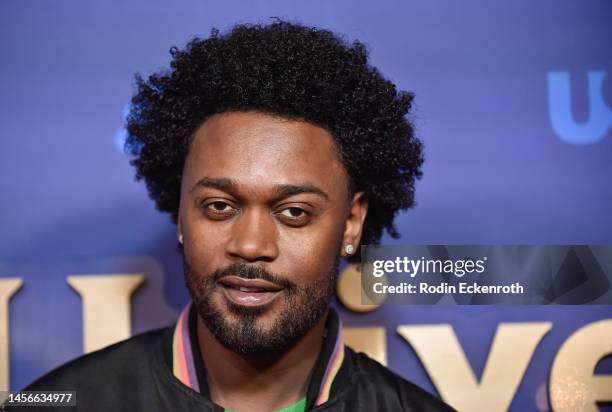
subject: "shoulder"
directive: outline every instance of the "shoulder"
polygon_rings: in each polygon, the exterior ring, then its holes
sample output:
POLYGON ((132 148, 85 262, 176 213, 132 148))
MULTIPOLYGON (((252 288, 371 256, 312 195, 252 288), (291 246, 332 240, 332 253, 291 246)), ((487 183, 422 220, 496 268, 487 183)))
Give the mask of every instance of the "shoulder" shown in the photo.
POLYGON ((439 412, 453 411, 455 410, 436 397, 428 392, 398 375, 363 353, 357 353, 348 347, 346 347, 346 354, 351 360, 358 384, 366 385, 375 390, 378 397, 383 398, 385 404, 395 404, 405 411, 424 411, 439 412))
POLYGON ((85 390, 100 386, 103 381, 107 386, 110 381, 119 384, 123 381, 130 381, 136 377, 144 375, 150 371, 155 353, 161 353, 162 340, 171 328, 165 328, 144 333, 75 359, 55 369, 38 379, 23 390, 85 390))

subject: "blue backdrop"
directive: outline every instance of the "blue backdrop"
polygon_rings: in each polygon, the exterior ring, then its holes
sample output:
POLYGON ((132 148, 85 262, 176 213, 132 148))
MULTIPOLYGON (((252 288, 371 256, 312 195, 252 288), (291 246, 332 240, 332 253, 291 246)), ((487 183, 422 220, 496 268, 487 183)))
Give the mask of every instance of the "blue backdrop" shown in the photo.
MULTIPOLYGON (((147 267, 147 286, 133 296, 133 333, 170 323, 187 300, 176 243, 176 227, 154 209, 142 183, 136 183, 126 155, 120 149, 125 110, 133 90, 133 73, 148 74, 168 65, 170 46, 183 46, 193 36, 207 37, 212 27, 226 29, 236 22, 265 22, 274 16, 331 29, 369 45, 372 63, 401 88, 416 92, 416 105, 412 117, 425 147, 424 177, 417 186, 417 207, 396 219, 403 238, 385 243, 490 244, 612 244, 612 11, 611 1, 514 1, 510 2, 376 1, 301 2, 273 0, 241 1, 108 1, 92 3, 79 1, 5 0, 0 3, 0 277, 21 277, 25 284, 10 302, 10 387, 19 389, 41 374, 83 352, 80 298, 65 281, 70 274, 129 272, 131 268, 147 267)), ((346 325, 384 325, 387 330, 389 364, 393 369, 431 391, 435 390, 414 352, 395 332, 397 325, 411 323, 451 323, 478 378, 481 374, 496 326, 505 321, 551 321, 554 327, 538 347, 511 407, 515 410, 536 410, 535 393, 546 382, 552 360, 565 339, 580 327, 595 320, 612 317, 611 307, 405 307, 389 306, 362 316, 340 309, 346 325)))

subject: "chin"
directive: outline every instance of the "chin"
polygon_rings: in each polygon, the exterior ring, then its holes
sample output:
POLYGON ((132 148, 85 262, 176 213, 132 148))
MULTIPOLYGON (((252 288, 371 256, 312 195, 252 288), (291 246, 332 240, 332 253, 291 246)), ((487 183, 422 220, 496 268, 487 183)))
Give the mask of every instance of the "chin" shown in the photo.
POLYGON ((243 321, 249 321, 260 327, 267 329, 266 327, 272 328, 274 323, 279 321, 282 317, 283 311, 276 302, 271 302, 264 305, 254 307, 250 306, 238 305, 231 303, 226 303, 220 311, 222 314, 228 318, 236 319, 238 322, 243 321))

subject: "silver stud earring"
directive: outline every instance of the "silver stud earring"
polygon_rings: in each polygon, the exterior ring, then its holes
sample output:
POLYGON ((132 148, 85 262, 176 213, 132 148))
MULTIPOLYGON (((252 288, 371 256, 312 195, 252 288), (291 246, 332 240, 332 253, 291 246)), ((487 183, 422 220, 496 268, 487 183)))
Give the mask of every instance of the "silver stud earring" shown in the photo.
POLYGON ((348 255, 352 255, 354 251, 354 248, 352 244, 346 244, 344 248, 346 254, 348 255))
POLYGON ((181 234, 178 235, 178 240, 180 244, 183 244, 183 235, 181 234))

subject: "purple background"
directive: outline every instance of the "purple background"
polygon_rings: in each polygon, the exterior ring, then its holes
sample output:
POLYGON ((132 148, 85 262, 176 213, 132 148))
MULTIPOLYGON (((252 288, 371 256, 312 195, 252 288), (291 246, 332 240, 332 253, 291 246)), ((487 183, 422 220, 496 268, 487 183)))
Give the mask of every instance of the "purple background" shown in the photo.
MULTIPOLYGON (((117 147, 136 72, 147 74, 167 66, 170 46, 183 46, 193 36, 207 37, 212 27, 226 29, 236 22, 265 22, 273 16, 327 28, 369 45, 372 63, 401 88, 416 92, 416 106, 412 116, 427 150, 424 177, 417 189, 418 207, 397 219, 403 239, 386 243, 485 244, 612 244, 612 130, 592 144, 572 145, 558 138, 550 124, 547 78, 552 70, 570 73, 572 113, 576 122, 586 122, 593 111, 603 112, 612 127, 612 3, 608 1, 418 2, 389 0, 316 2, 271 1, 104 2, 7 0, 0 2, 0 277, 22 277, 24 285, 10 303, 11 388, 20 388, 50 369, 82 353, 81 298, 66 284, 66 275, 144 271, 148 284, 133 297, 133 332, 169 324, 187 299, 176 249, 176 228, 152 206, 142 183, 136 183, 126 157, 117 147), (607 107, 589 107, 588 71, 605 70, 608 74, 601 90, 607 107)), ((536 351, 512 405, 512 410, 535 410, 535 391, 546 382, 551 363, 562 342, 579 327, 598 319, 612 317, 611 307, 387 307, 362 316, 341 309, 345 325, 385 325, 388 332, 388 359, 394 370, 429 390, 435 391, 411 348, 395 332, 398 325, 409 323, 452 323, 478 378, 481 373, 498 322, 552 321, 553 327, 536 351)))

